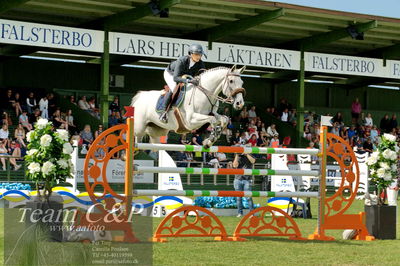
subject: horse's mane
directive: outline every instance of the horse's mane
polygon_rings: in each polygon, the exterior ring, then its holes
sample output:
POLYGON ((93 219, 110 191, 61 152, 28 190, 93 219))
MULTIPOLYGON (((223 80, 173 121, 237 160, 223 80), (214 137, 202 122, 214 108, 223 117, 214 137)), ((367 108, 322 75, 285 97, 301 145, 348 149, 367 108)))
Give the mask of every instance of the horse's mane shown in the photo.
POLYGON ((204 71, 198 75, 196 76, 199 78, 200 78, 204 75, 211 72, 218 70, 224 69, 226 70, 230 70, 230 68, 222 66, 220 66, 218 67, 212 68, 204 71))

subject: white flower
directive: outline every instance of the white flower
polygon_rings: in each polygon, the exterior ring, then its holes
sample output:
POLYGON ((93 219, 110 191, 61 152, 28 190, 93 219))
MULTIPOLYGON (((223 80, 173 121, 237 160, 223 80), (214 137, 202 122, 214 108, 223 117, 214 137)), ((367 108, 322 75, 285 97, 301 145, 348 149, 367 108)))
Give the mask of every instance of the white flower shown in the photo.
POLYGON ((383 178, 385 175, 385 169, 381 168, 380 167, 377 171, 377 175, 379 178, 383 178))
POLYGON ((390 172, 388 172, 383 176, 385 177, 383 177, 385 181, 389 181, 392 180, 392 176, 390 172))
POLYGON ((27 151, 27 155, 31 156, 38 152, 38 150, 36 149, 31 149, 27 151))
POLYGON ((45 176, 49 175, 53 170, 54 172, 55 166, 52 162, 48 161, 47 161, 43 164, 42 169, 43 175, 45 176))
POLYGON ((389 141, 391 142, 395 142, 396 140, 396 136, 393 136, 395 135, 385 133, 383 136, 383 138, 384 138, 389 141))
POLYGON ((57 162, 59 166, 63 169, 64 169, 68 168, 69 164, 68 164, 67 160, 63 159, 61 159, 57 162))
POLYGON ((390 158, 390 160, 394 160, 392 161, 397 160, 397 152, 393 151, 391 151, 390 158))
POLYGON ((385 170, 386 172, 386 170, 390 170, 390 167, 388 163, 384 162, 380 162, 379 165, 379 166, 385 170))
POLYGON ((46 127, 48 123, 48 120, 43 118, 42 118, 38 120, 36 124, 39 129, 42 129, 46 127))
POLYGON ((391 157, 392 151, 390 149, 386 149, 382 152, 382 156, 386 159, 390 159, 391 157))
POLYGON ((31 134, 32 136, 33 131, 29 131, 26 135, 27 141, 30 142, 32 141, 31 134))
POLYGON ((67 142, 69 137, 69 134, 67 130, 61 129, 57 129, 57 133, 60 139, 67 142))
POLYGON ((47 134, 43 135, 40 139, 40 145, 46 147, 50 146, 52 139, 52 137, 50 135, 47 134))
POLYGON ((64 143, 63 146, 63 153, 67 154, 71 154, 73 152, 73 148, 70 143, 64 143))
POLYGON ((374 156, 370 156, 367 160, 367 165, 375 165, 373 164, 377 163, 378 157, 374 156))
POLYGON ((33 174, 39 172, 40 172, 41 168, 39 163, 33 162, 31 163, 30 163, 28 167, 29 173, 33 174))
POLYGON ((373 175, 377 172, 376 171, 375 169, 371 169, 370 171, 371 175, 373 175))
POLYGON ((391 171, 395 172, 396 170, 397 172, 397 165, 396 164, 392 164, 391 169, 391 171))
POLYGON ((396 143, 395 148, 395 152, 398 153, 400 149, 396 143))

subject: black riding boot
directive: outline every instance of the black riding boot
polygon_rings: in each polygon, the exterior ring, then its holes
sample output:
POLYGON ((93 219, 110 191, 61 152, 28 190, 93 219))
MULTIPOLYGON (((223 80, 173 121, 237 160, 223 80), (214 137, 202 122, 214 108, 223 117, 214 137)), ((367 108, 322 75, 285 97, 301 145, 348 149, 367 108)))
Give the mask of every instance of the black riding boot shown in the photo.
POLYGON ((170 103, 172 96, 172 92, 168 91, 165 95, 163 101, 162 108, 163 112, 160 116, 159 118, 162 122, 167 123, 168 123, 168 115, 166 110, 168 106, 170 103))

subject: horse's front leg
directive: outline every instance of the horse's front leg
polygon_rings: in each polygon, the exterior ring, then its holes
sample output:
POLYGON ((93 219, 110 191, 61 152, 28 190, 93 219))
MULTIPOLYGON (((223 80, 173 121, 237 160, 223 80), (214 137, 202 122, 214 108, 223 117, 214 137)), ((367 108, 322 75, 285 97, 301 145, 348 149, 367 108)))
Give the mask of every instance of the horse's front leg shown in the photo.
POLYGON ((213 113, 217 121, 217 124, 220 125, 222 130, 224 130, 227 126, 229 123, 229 118, 227 116, 218 114, 218 113, 215 112, 213 113))
POLYGON ((202 145, 206 148, 208 148, 218 139, 214 131, 215 131, 216 126, 220 123, 215 116, 211 116, 198 113, 193 113, 189 121, 190 121, 191 126, 193 129, 197 129, 207 123, 210 123, 210 125, 213 130, 211 133, 210 137, 204 140, 202 145))

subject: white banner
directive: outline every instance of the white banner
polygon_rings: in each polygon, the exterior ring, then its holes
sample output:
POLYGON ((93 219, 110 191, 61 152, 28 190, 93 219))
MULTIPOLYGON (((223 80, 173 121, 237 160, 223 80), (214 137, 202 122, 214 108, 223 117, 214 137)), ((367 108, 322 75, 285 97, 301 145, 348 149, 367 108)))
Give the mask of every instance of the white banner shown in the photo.
POLYGON ((205 42, 182 39, 131 34, 109 32, 110 49, 110 53, 113 54, 165 58, 175 59, 183 55, 187 55, 189 46, 193 43, 200 43, 206 51, 203 61, 224 64, 233 64, 273 68, 293 70, 300 70, 299 60, 300 58, 300 52, 296 51, 248 46, 220 43, 212 43, 212 50, 207 49, 209 43, 205 42))
POLYGON ((82 29, 69 27, 57 26, 43 24, 23 22, 0 19, 0 43, 17 44, 22 45, 66 49, 96 52, 102 53, 103 51, 104 32, 100 31, 82 29))
MULTIPOLYGON (((106 176, 109 183, 125 183, 125 162, 118 159, 109 159, 106 169, 106 176)), ((133 183, 154 183, 154 173, 142 173, 140 174, 135 174, 133 183)), ((84 159, 80 158, 77 162, 76 171, 77 183, 84 183, 83 173, 84 159)), ((134 160, 134 164, 138 166, 154 166, 154 161, 150 160, 134 160)), ((99 177, 98 180, 102 181, 102 177, 99 177)), ((99 167, 102 168, 102 164, 98 164, 99 167)))
POLYGON ((361 57, 357 57, 338 55, 327 54, 317 53, 305 53, 305 71, 318 72, 328 73, 343 74, 363 76, 380 77, 389 77, 390 72, 389 68, 384 66, 382 59, 367 58, 361 57))

